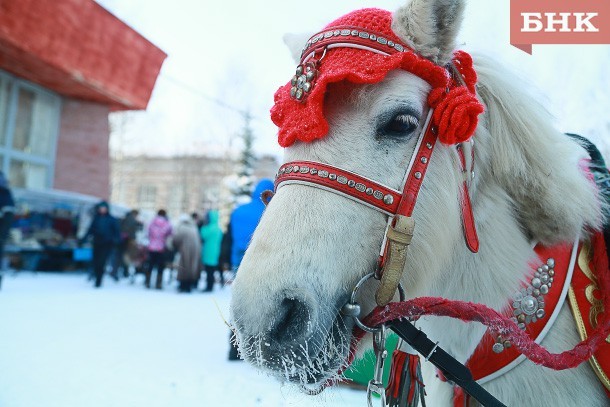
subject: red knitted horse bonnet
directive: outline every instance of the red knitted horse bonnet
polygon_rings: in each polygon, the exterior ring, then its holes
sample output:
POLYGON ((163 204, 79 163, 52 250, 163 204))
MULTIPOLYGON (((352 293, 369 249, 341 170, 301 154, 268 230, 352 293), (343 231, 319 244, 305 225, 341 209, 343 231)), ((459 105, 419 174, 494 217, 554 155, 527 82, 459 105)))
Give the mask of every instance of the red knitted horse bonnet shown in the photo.
POLYGON ((455 52, 452 63, 455 69, 440 66, 418 55, 391 30, 392 14, 385 10, 370 8, 351 12, 327 25, 324 30, 310 38, 305 47, 296 74, 290 82, 279 88, 274 97, 275 103, 271 110, 272 121, 279 127, 278 142, 283 147, 288 147, 296 141, 309 142, 324 137, 328 132, 329 128, 323 112, 324 95, 328 84, 343 81, 348 81, 355 84, 370 84, 382 81, 390 70, 403 69, 427 81, 433 87, 428 97, 428 105, 434 109, 431 124, 437 128, 439 140, 446 144, 455 144, 470 139, 476 127, 478 115, 484 111, 475 94, 476 75, 470 55, 461 51, 455 52))

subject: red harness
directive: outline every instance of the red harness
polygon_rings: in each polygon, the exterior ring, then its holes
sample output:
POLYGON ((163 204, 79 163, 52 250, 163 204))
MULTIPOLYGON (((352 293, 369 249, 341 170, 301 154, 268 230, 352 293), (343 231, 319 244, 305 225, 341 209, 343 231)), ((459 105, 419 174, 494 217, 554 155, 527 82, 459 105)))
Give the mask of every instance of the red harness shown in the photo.
MULTIPOLYGON (((472 168, 466 168, 466 159, 461 143, 467 143, 474 155, 471 138, 478 122, 478 116, 484 109, 475 96, 476 75, 470 55, 461 51, 456 52, 452 61, 447 67, 439 66, 418 55, 402 42, 391 29, 392 18, 389 12, 376 9, 364 9, 350 13, 329 24, 323 31, 312 36, 306 44, 294 76, 290 82, 276 92, 274 106, 271 111, 272 119, 279 127, 279 140, 281 145, 288 146, 296 140, 308 141, 325 136, 329 128, 321 111, 327 84, 347 80, 357 83, 377 83, 392 69, 401 69, 412 73, 428 82, 432 86, 426 102, 429 110, 408 167, 402 189, 398 191, 356 174, 324 163, 306 162, 290 162, 281 167, 276 179, 276 190, 285 185, 295 183, 310 185, 346 196, 391 216, 383 243, 379 261, 380 269, 397 271, 397 264, 405 261, 406 251, 412 235, 413 222, 411 216, 437 140, 456 146, 466 176, 462 188, 462 217, 466 242, 470 250, 477 252, 479 244, 473 217, 468 188, 472 168), (346 58, 356 67, 347 67, 346 58)), ((387 272, 385 277, 381 276, 384 295, 377 298, 377 303, 384 306, 397 288, 397 272, 387 272), (386 281, 391 273, 392 283, 386 281)))
MULTIPOLYGON (((534 342, 539 344, 551 328, 567 297, 582 341, 587 339, 602 320, 604 309, 603 298, 598 280, 603 279, 607 282, 610 278, 603 236, 598 232, 589 243, 576 242, 572 245, 559 245, 551 247, 537 246, 536 251, 542 264, 549 258, 553 258, 555 263, 553 286, 544 300, 546 309, 550 313, 547 317, 528 324, 524 330, 534 342), (596 250, 596 256, 593 256, 593 245, 596 250)), ((494 344, 498 343, 498 337, 488 330, 465 365, 471 370, 474 379, 481 385, 509 372, 527 358, 516 347, 508 347, 498 354, 493 351, 494 344)), ((610 337, 604 340, 588 360, 610 398, 610 337)), ((454 407, 469 406, 470 397, 458 387, 454 387, 454 407)), ((507 317, 513 317, 513 308, 509 304, 501 313, 507 317)), ((446 380, 440 373, 441 380, 446 380)), ((531 273, 535 274, 536 266, 531 273)))

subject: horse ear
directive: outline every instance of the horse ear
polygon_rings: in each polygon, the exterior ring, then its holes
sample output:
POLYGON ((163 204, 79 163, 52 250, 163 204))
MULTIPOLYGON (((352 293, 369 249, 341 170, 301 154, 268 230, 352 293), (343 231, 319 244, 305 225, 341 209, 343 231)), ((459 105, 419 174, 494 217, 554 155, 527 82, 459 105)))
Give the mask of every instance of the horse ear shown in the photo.
POLYGON ((453 51, 456 47, 456 37, 462 23, 465 4, 465 0, 412 0, 393 14, 392 30, 411 47, 421 55, 440 65, 445 65, 451 60, 453 51))
POLYGON ((298 64, 300 63, 301 53, 305 44, 313 34, 309 32, 305 32, 303 33, 287 33, 283 36, 283 40, 286 46, 288 47, 295 62, 298 64))

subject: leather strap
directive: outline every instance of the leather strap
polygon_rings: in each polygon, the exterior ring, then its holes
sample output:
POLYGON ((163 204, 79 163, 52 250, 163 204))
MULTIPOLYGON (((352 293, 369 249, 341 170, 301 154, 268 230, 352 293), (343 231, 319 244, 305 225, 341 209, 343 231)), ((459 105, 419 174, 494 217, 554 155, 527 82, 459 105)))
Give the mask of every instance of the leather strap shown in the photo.
POLYGON ((407 258, 408 248, 411 242, 413 236, 415 224, 413 218, 400 215, 396 215, 393 222, 386 233, 387 243, 387 260, 384 265, 381 274, 381 282, 375 296, 377 305, 381 306, 385 306, 391 301, 395 294, 403 274, 407 258))
POLYGON ((369 30, 363 30, 356 26, 345 26, 337 26, 318 33, 311 37, 302 52, 301 57, 301 63, 305 62, 310 55, 326 48, 343 47, 362 47, 371 51, 389 55, 411 49, 405 45, 388 39, 382 34, 369 30))
POLYGON ((426 334, 418 329, 407 319, 389 321, 387 325, 399 336, 408 343, 428 361, 435 365, 449 381, 460 387, 468 394, 475 399, 485 407, 507 407, 494 397, 476 382, 473 378, 469 369, 459 362, 440 347, 429 339, 426 334))
MULTIPOLYGON (((464 178, 463 184, 461 190, 461 210, 463 229, 465 239, 467 246, 472 253, 477 253, 479 249, 479 240, 474 221, 474 217, 470 197, 468 186, 472 177, 474 166, 474 147, 470 144, 470 166, 468 166, 464 150, 464 145, 461 144, 456 146, 461 165, 464 178)), ((473 143, 471 140, 469 143, 473 143)))
MULTIPOLYGON (((436 143, 436 128, 427 122, 424 129, 424 135, 414 154, 411 167, 404 183, 401 200, 396 213, 405 216, 411 216, 422 184, 436 143)), ((432 111, 429 111, 429 118, 432 114, 432 111)))
POLYGON ((364 204, 388 215, 396 214, 402 193, 367 178, 345 170, 329 165, 317 162, 305 161, 292 161, 281 166, 275 181, 276 192, 282 185, 295 184, 309 184, 344 196, 364 204))

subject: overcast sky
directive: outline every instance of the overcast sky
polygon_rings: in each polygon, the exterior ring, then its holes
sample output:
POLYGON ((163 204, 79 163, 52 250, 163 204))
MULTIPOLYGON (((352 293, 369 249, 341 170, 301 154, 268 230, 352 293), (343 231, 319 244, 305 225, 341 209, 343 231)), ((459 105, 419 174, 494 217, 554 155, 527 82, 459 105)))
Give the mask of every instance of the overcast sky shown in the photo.
MULTIPOLYGON (((125 153, 168 154, 203 153, 222 154, 239 146, 235 139, 243 124, 243 115, 214 103, 213 98, 238 109, 252 111, 257 152, 281 155, 281 150, 276 141, 276 129, 268 117, 275 90, 289 80, 294 72, 295 64, 282 40, 284 33, 315 32, 337 17, 357 8, 376 7, 394 10, 404 3, 399 0, 360 0, 340 1, 318 0, 270 0, 262 2, 239 0, 221 2, 204 0, 97 0, 100 4, 145 36, 168 54, 146 112, 129 113, 122 119, 116 113, 112 119, 116 127, 112 137, 112 146, 121 148, 125 153)), ((509 0, 469 0, 460 40, 465 50, 482 50, 520 71, 521 75, 530 79, 548 100, 547 107, 558 119, 558 128, 591 136, 597 140, 610 136, 610 80, 607 74, 610 63, 610 45, 534 46, 533 57, 509 45, 509 0)))

